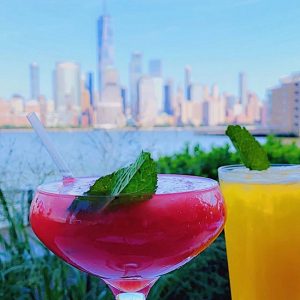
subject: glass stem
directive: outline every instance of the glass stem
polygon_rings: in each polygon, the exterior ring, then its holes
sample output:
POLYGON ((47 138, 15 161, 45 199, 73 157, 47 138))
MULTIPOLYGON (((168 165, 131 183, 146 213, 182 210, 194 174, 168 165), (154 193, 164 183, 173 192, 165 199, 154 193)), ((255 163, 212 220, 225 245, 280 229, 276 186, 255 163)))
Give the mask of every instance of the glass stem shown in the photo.
POLYGON ((116 300, 146 300, 145 295, 142 293, 121 293, 116 296, 116 300))

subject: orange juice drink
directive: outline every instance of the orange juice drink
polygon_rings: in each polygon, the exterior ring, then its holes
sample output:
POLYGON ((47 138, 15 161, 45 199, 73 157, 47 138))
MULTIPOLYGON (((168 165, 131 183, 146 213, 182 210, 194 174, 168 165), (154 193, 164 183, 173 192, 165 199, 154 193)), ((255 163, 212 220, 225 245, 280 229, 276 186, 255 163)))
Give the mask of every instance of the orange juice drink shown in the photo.
POLYGON ((275 165, 264 171, 252 171, 242 166, 231 166, 219 168, 219 178, 222 192, 224 196, 228 212, 227 222, 225 228, 225 233, 230 279, 231 291, 233 300, 300 300, 300 166, 286 165, 275 165))

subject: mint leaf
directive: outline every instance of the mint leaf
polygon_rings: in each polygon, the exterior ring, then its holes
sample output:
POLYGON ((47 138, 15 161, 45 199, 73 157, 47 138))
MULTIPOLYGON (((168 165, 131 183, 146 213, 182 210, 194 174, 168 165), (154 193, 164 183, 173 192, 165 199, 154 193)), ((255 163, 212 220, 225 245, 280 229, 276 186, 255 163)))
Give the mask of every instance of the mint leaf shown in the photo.
POLYGON ((246 128, 238 125, 229 125, 225 133, 231 140, 234 146, 239 154, 241 159, 245 166, 251 170, 257 170, 259 171, 268 169, 270 165, 267 155, 265 151, 259 143, 249 132, 246 128))
POLYGON ((76 212, 74 211, 87 210, 92 211, 105 206, 107 202, 111 202, 111 205, 124 204, 148 199, 154 194, 157 188, 157 167, 149 152, 141 152, 136 161, 127 167, 118 170, 113 173, 97 179, 87 192, 82 196, 76 198, 69 208, 69 211, 76 212))
POLYGON ((116 196, 122 194, 132 193, 145 194, 152 194, 156 191, 157 185, 157 173, 156 164, 151 157, 150 153, 146 152, 142 152, 134 163, 111 174, 98 179, 86 194, 91 195, 109 195, 116 196))

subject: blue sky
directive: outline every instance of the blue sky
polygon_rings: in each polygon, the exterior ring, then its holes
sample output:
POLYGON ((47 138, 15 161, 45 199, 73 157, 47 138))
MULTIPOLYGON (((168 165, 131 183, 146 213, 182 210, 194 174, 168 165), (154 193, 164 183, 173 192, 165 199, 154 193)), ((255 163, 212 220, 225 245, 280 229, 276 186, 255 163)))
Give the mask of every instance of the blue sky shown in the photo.
MULTIPOLYGON (((116 57, 116 66, 120 72, 122 84, 128 84, 128 63, 132 51, 141 51, 144 56, 144 69, 147 69, 148 60, 152 58, 161 58, 163 62, 163 73, 165 78, 172 78, 180 84, 183 80, 183 69, 186 64, 191 65, 193 70, 193 80, 206 84, 218 83, 221 90, 237 94, 237 73, 242 70, 248 74, 248 87, 264 97, 266 88, 275 85, 280 77, 300 70, 300 2, 296 0, 291 1, 271 0, 107 0, 108 11, 112 16, 116 57)), ((0 19, 0 96, 7 97, 14 93, 20 93, 26 97, 29 95, 29 63, 35 61, 39 63, 41 71, 41 92, 52 99, 52 90, 51 73, 57 61, 76 61, 80 63, 83 71, 96 71, 97 60, 96 53, 96 21, 102 10, 101 0, 1 0, 0 19)))

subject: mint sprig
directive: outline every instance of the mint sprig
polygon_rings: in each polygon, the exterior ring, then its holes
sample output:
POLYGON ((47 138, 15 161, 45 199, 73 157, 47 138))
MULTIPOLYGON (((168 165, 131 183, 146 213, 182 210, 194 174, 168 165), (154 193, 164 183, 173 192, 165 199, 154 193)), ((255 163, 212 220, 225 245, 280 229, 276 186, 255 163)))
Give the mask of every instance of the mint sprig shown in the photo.
POLYGON ((95 182, 83 196, 76 197, 68 209, 72 212, 87 211, 92 211, 104 207, 109 202, 113 205, 130 203, 148 199, 154 194, 157 188, 157 167, 155 162, 151 157, 151 153, 142 151, 135 162, 108 175, 99 178, 95 182))
POLYGON ((256 170, 260 171, 268 169, 270 165, 266 151, 263 148, 260 144, 250 133, 246 128, 238 125, 229 125, 225 133, 229 137, 240 156, 241 159, 245 166, 251 170, 256 170))

